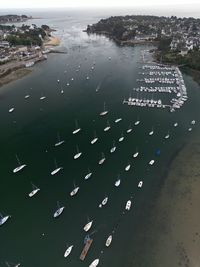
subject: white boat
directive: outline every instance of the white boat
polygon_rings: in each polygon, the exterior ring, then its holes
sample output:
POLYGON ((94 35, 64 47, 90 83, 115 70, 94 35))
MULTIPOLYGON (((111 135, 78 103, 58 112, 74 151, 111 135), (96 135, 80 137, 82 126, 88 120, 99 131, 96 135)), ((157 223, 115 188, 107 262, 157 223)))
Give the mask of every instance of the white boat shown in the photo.
POLYGON ((134 158, 138 157, 139 153, 136 149, 136 153, 133 154, 133 158, 134 158))
POLYGON ((119 118, 115 120, 115 123, 117 123, 121 121, 122 119, 123 118, 119 118))
POLYGON ((126 210, 130 210, 131 206, 131 200, 128 200, 125 207, 126 210))
POLYGON ((105 244, 107 248, 108 247, 109 247, 112 241, 112 235, 110 235, 107 239, 105 244))
POLYGON ((74 159, 78 159, 82 154, 82 152, 80 152, 78 146, 75 148, 77 149, 77 153, 74 155, 74 159))
POLYGON ((78 192, 80 188, 81 187, 76 187, 74 183, 74 189, 70 192, 70 196, 75 196, 78 192))
POLYGON ((97 142, 98 138, 97 137, 96 132, 94 132, 94 137, 91 141, 90 143, 93 144, 97 142))
POLYGON ((107 125, 104 129, 105 132, 109 130, 110 130, 111 127, 109 121, 107 119, 107 125))
POLYGON ((72 250, 73 246, 72 244, 71 246, 69 246, 66 250, 64 254, 64 257, 68 257, 72 250))
POLYGON ((56 160, 57 159, 54 159, 54 163, 56 168, 51 172, 51 175, 55 175, 56 174, 61 170, 64 168, 62 167, 58 167, 56 160))
POLYGON ((105 197, 102 202, 102 204, 103 206, 107 204, 108 200, 108 197, 105 197))
POLYGON ((38 193, 39 190, 40 192, 40 188, 39 188, 32 183, 30 184, 32 184, 32 188, 33 190, 29 193, 29 197, 32 197, 38 193))
POLYGON ((126 132, 128 133, 132 132, 133 129, 132 128, 130 123, 129 127, 126 132))
POLYGON ((101 153, 102 157, 99 161, 99 165, 103 164, 106 159, 104 153, 103 152, 101 153))
POLYGON ((8 266, 6 267, 20 267, 22 265, 20 263, 14 264, 13 262, 12 264, 7 262, 4 263, 8 266))
POLYGON ((115 182, 115 186, 118 187, 119 186, 121 182, 120 178, 118 178, 115 182))
POLYGON ((140 121, 141 120, 138 120, 134 123, 136 126, 139 125, 140 121))
POLYGON ((121 136, 118 141, 121 142, 124 140, 124 137, 122 132, 121 136))
POLYGON ((110 153, 114 153, 116 149, 115 141, 113 141, 113 146, 110 150, 110 153))
POLYGON ((153 126, 152 129, 149 133, 149 134, 151 137, 154 133, 153 126))
POLYGON ((176 121, 174 124, 174 127, 177 127, 178 125, 178 123, 176 121))
POLYGON ((89 179, 92 175, 92 173, 89 169, 88 167, 88 172, 84 178, 85 180, 89 179))
POLYGON ((6 223, 11 216, 9 215, 3 216, 0 212, 0 226, 1 226, 6 223))
POLYGON ((54 213, 53 217, 56 218, 61 215, 65 207, 64 206, 60 207, 58 200, 57 202, 57 207, 58 207, 56 211, 54 213))
POLYGON ((197 122, 194 120, 192 120, 191 123, 193 125, 197 122))
POLYGON ((14 108, 10 108, 9 111, 9 113, 12 113, 14 110, 14 108))
POLYGON ((81 129, 78 124, 78 122, 79 121, 75 120, 75 130, 73 131, 73 135, 74 134, 78 133, 81 129))
POLYGON ((89 231, 89 230, 91 227, 93 223, 93 220, 89 222, 84 226, 83 230, 84 228, 84 231, 87 231, 85 232, 89 231))
POLYGON ((103 116, 107 114, 108 112, 108 110, 106 110, 106 105, 104 101, 104 106, 103 110, 100 114, 100 116, 103 116))
POLYGON ((99 263, 99 259, 95 259, 89 266, 90 267, 96 267, 99 263))
POLYGON ((40 100, 42 100, 46 99, 46 96, 42 96, 41 95, 40 100))
POLYGON ((56 142, 54 146, 56 147, 62 145, 65 141, 60 139, 60 136, 58 132, 57 135, 58 142, 56 142))
POLYGON ((169 133, 168 131, 167 136, 166 134, 164 138, 167 139, 170 137, 169 133))
POLYGON ((188 127, 188 131, 192 131, 192 130, 191 126, 189 129, 188 127))
POLYGON ((156 160, 150 160, 149 165, 153 165, 155 161, 156 160))
POLYGON ((27 95, 23 98, 27 99, 31 96, 29 95, 27 95))
POLYGON ((125 171, 129 171, 130 170, 131 164, 129 164, 125 167, 125 171))
POLYGON ((35 64, 34 61, 30 61, 30 62, 25 63, 25 66, 26 68, 31 67, 35 64))
POLYGON ((138 183, 138 187, 141 188, 143 185, 143 181, 141 181, 138 183))
POLYGON ((18 163, 19 165, 19 166, 13 169, 13 173, 17 173, 18 172, 26 167, 26 164, 21 164, 21 163, 17 155, 15 155, 18 163))

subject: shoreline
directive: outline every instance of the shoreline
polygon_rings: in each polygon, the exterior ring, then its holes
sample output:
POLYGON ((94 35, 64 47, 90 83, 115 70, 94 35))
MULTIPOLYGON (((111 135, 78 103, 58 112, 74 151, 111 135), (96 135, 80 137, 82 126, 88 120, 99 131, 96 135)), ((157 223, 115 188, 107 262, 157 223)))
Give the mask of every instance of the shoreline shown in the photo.
POLYGON ((160 267, 177 266, 192 267, 196 267, 200 261, 199 249, 200 245, 200 221, 199 208, 200 196, 199 192, 200 184, 200 169, 199 165, 200 155, 200 142, 198 133, 194 133, 196 137, 192 136, 189 142, 173 156, 169 163, 170 168, 164 176, 164 181, 159 194, 150 214, 149 222, 150 226, 146 232, 148 239, 148 247, 144 250, 147 254, 147 258, 150 258, 149 266, 160 267))

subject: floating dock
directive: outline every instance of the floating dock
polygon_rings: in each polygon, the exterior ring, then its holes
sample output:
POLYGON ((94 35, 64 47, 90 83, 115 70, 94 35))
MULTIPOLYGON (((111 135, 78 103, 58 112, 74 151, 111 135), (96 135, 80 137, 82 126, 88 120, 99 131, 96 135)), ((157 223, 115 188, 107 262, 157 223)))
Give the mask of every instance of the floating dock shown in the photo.
POLYGON ((85 243, 85 245, 82 251, 80 256, 80 260, 84 261, 85 258, 88 252, 93 241, 93 239, 89 238, 88 238, 85 243))

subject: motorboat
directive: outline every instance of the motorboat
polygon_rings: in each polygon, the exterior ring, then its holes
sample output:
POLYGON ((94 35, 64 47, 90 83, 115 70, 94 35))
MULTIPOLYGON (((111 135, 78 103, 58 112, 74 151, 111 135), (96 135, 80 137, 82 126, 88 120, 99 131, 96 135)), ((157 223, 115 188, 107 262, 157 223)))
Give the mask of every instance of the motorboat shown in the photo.
POLYGON ((85 232, 89 231, 89 230, 91 227, 93 223, 93 220, 89 222, 84 226, 83 230, 84 228, 84 231, 87 231, 85 232))
POLYGON ((64 254, 64 257, 68 257, 71 252, 73 248, 73 245, 72 245, 70 246, 69 246, 66 250, 64 254))
POLYGON ((75 120, 75 130, 71 133, 75 134, 79 132, 80 132, 81 128, 79 127, 78 122, 79 121, 75 120))
POLYGON ((131 200, 128 200, 125 207, 126 210, 130 210, 131 206, 131 200))
POLYGON ((117 123, 121 121, 122 119, 123 118, 119 118, 115 120, 115 123, 117 123))
POLYGON ((24 164, 21 164, 21 163, 18 156, 16 155, 15 155, 19 166, 17 166, 17 167, 13 169, 13 173, 16 173, 23 169, 28 165, 24 164))
POLYGON ((191 123, 193 125, 197 122, 194 120, 192 120, 191 123))
POLYGON ((80 152, 78 146, 76 146, 77 152, 74 156, 74 159, 78 159, 82 154, 82 152, 80 152))
POLYGON ((106 110, 106 103, 104 101, 104 105, 103 110, 100 114, 100 116, 105 116, 108 112, 108 110, 106 110))
POLYGON ((11 216, 9 215, 3 216, 0 212, 0 226, 1 226, 6 223, 11 216))
POLYGON ((53 217, 55 218, 59 217, 62 213, 65 207, 64 206, 60 207, 58 200, 57 203, 57 209, 54 213, 53 217))
POLYGON ((109 247, 112 241, 112 235, 110 235, 107 239, 105 244, 107 248, 108 247, 109 247))
POLYGON ((111 127, 109 121, 107 121, 107 125, 104 129, 105 132, 109 130, 110 130, 111 127))
POLYGON ((99 263, 99 259, 95 259, 89 266, 90 267, 96 267, 99 263))
POLYGON ((108 197, 105 197, 102 202, 102 204, 103 206, 107 204, 108 200, 108 197))
POLYGON ((57 136, 58 142, 56 142, 54 146, 56 147, 62 145, 65 141, 60 139, 60 134, 58 132, 57 136))
POLYGON ((12 113, 14 110, 14 108, 10 108, 9 111, 9 113, 12 113))
POLYGON ((155 160, 150 160, 149 163, 149 165, 153 165, 155 162, 155 160))
POLYGON ((29 197, 32 197, 37 194, 40 190, 40 188, 39 188, 32 183, 30 184, 32 184, 32 188, 33 190, 29 193, 29 197))
POLYGON ((99 161, 99 165, 102 165, 104 162, 106 158, 105 157, 104 153, 102 152, 101 154, 102 156, 100 160, 99 161))
POLYGON ((143 181, 141 181, 138 183, 138 187, 141 188, 143 185, 143 181))
POLYGON ((56 160, 54 160, 55 167, 56 167, 51 173, 51 175, 55 175, 56 174, 61 170, 64 168, 62 167, 58 167, 56 160))

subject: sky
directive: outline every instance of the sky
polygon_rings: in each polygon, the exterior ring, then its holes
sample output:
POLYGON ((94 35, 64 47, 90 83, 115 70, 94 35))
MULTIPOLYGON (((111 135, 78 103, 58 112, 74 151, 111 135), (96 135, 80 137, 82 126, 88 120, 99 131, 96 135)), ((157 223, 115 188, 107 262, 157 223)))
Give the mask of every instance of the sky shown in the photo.
POLYGON ((3 8, 49 8, 56 7, 60 8, 65 7, 116 7, 135 7, 152 6, 150 7, 157 6, 165 6, 178 5, 182 6, 184 4, 192 5, 193 4, 199 4, 200 0, 165 0, 167 1, 161 0, 138 0, 140 1, 132 0, 11 0, 5 1, 1 0, 0 3, 0 9, 3 8))

